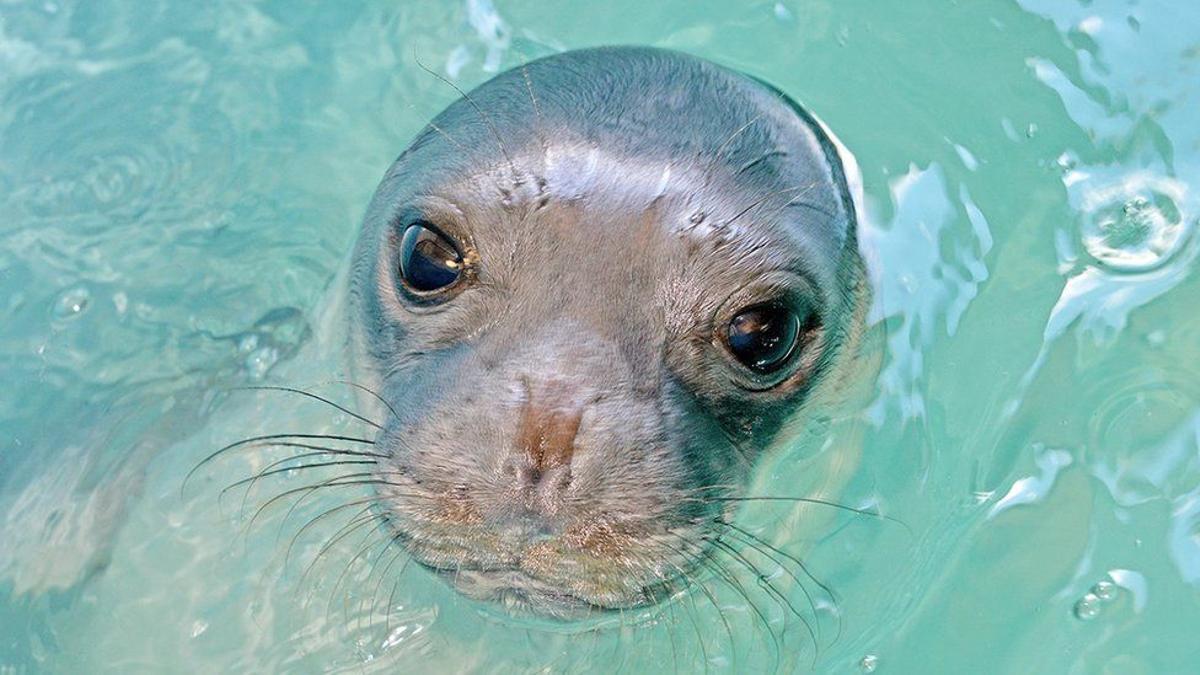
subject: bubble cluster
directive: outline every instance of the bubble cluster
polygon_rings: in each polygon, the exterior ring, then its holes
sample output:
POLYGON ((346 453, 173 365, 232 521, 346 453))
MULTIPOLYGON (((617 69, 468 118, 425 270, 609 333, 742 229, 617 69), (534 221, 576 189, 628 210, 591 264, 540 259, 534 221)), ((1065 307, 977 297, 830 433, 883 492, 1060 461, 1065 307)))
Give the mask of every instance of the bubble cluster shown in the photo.
POLYGON ((1108 604, 1112 603, 1117 597, 1117 585, 1108 579, 1097 581, 1073 606, 1073 613, 1076 618, 1082 621, 1088 621, 1094 619, 1100 615, 1108 604))
POLYGON ((1181 211, 1185 190, 1183 185, 1174 179, 1136 173, 1116 183, 1088 192, 1083 201, 1081 235, 1083 245, 1089 256, 1104 268, 1120 272, 1143 272, 1156 268, 1171 258, 1183 245, 1195 224, 1181 211))

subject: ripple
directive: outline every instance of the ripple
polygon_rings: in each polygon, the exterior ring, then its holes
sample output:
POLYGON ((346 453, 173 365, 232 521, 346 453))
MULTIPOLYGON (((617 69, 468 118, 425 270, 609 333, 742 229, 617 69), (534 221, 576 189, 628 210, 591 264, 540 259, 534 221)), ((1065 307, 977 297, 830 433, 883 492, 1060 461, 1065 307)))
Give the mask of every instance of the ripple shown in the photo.
POLYGON ((233 138, 227 118, 205 113, 209 100, 197 98, 207 79, 208 67, 194 49, 178 41, 165 40, 144 58, 112 63, 112 67, 90 76, 71 76, 67 86, 52 87, 35 77, 24 82, 9 104, 14 108, 10 124, 0 129, 0 141, 5 147, 5 162, 12 167, 13 187, 4 197, 23 214, 51 223, 66 217, 133 219, 152 211, 176 215, 181 204, 195 206, 235 191, 230 174, 235 163, 233 138))
POLYGON ((1107 486, 1114 500, 1127 507, 1156 498, 1173 499, 1188 491, 1200 480, 1200 463, 1195 456, 1195 435, 1200 428, 1200 390, 1188 374, 1143 367, 1138 373, 1117 371, 1102 380, 1091 395, 1085 395, 1082 400, 1094 399, 1093 416, 1088 426, 1087 461, 1095 476, 1107 486))
POLYGON ((1158 268, 1179 252, 1195 227, 1182 210, 1187 190, 1183 183, 1175 179, 1140 172, 1126 177, 1115 183, 1087 190, 1082 197, 1080 210, 1082 218, 1080 237, 1084 249, 1095 263, 1115 272, 1144 272, 1158 268))

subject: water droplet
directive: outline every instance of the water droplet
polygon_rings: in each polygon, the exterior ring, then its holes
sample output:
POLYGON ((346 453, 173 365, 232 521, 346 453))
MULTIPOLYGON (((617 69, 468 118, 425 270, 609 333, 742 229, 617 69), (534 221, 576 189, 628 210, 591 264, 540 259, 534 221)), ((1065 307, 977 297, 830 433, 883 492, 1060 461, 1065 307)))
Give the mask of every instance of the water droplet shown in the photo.
POLYGON ((91 296, 90 290, 84 286, 77 286, 62 293, 56 301, 53 310, 54 317, 61 319, 72 319, 86 311, 90 304, 91 296))
POLYGON ((1101 599, 1094 594, 1089 592, 1077 601, 1074 606, 1073 612, 1076 617, 1081 620, 1086 621, 1093 619, 1098 616, 1101 610, 1101 599))
POLYGON ((859 663, 860 670, 864 673, 873 673, 877 669, 878 663, 878 656, 874 654, 868 654, 863 656, 859 663))
POLYGON ((1091 594, 1096 596, 1100 600, 1106 602, 1113 600, 1116 596, 1117 586, 1109 580, 1101 580, 1094 585, 1091 589, 1091 594))

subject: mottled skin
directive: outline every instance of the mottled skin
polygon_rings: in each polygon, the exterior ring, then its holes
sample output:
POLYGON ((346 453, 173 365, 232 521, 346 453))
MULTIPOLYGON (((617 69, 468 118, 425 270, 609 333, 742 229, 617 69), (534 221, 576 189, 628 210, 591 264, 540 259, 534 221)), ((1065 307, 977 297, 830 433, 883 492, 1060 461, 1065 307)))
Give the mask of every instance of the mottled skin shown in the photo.
POLYGON ((816 122, 782 94, 757 81, 695 57, 648 48, 605 48, 562 53, 503 73, 456 101, 423 130, 388 171, 371 202, 356 250, 350 284, 357 376, 389 402, 377 446, 390 456, 377 473, 390 484, 379 488, 389 525, 418 562, 441 571, 468 595, 516 604, 542 614, 568 616, 593 608, 624 608, 652 602, 687 577, 692 561, 706 549, 707 522, 726 512, 763 452, 794 440, 808 401, 831 374, 856 332, 864 297, 853 204, 836 148, 816 122), (777 377, 759 377, 738 363, 722 344, 722 329, 737 310, 770 299, 814 312, 797 359, 777 377), (416 302, 399 285, 396 245, 406 225, 420 218, 458 240, 469 266, 465 282, 436 302, 416 302))

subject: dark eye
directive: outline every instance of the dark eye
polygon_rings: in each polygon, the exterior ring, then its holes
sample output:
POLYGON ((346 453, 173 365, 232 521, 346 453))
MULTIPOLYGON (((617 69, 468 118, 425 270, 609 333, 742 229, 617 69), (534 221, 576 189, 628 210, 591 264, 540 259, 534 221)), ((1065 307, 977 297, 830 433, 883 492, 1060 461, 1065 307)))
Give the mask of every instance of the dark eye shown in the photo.
POLYGON ((450 286, 459 280, 463 272, 463 257, 453 242, 440 233, 421 223, 415 223, 407 227, 402 236, 399 260, 400 274, 404 283, 412 290, 424 293, 436 291, 450 286))
POLYGON ((795 349, 800 331, 800 320, 794 311, 781 304, 768 303, 745 308, 732 318, 727 329, 727 342, 730 352, 745 366, 759 373, 765 374, 777 370, 785 364, 795 349))

